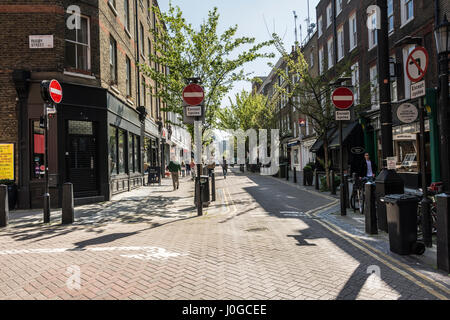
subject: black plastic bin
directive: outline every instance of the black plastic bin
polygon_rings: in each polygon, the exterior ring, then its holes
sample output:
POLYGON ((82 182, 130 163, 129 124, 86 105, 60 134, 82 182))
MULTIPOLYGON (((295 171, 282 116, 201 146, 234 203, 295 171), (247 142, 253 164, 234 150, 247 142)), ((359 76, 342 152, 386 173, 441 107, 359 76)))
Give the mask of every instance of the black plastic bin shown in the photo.
POLYGON ((416 196, 407 194, 388 194, 380 200, 386 204, 387 218, 390 249, 391 251, 400 255, 408 255, 412 253, 417 254, 422 254, 425 248, 423 243, 417 243, 417 211, 418 203, 420 199, 416 196))
MULTIPOLYGON (((206 175, 201 175, 200 178, 200 183, 202 186, 202 194, 201 192, 202 199, 202 203, 204 207, 209 205, 210 199, 210 198, 209 177, 206 175)), ((195 188, 195 202, 197 205, 197 188, 195 188)), ((198 178, 199 177, 196 177, 196 182, 198 178)))

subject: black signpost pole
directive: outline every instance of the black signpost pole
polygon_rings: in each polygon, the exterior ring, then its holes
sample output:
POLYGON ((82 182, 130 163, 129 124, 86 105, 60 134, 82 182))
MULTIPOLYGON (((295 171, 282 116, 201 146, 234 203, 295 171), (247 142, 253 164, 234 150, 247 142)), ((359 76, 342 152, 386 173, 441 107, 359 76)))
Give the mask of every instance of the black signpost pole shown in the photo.
POLYGON ((50 221, 50 200, 49 187, 48 164, 48 109, 47 109, 49 105, 46 103, 44 103, 44 122, 45 126, 44 130, 45 148, 44 152, 45 180, 45 185, 44 202, 43 207, 44 223, 49 223, 50 221))

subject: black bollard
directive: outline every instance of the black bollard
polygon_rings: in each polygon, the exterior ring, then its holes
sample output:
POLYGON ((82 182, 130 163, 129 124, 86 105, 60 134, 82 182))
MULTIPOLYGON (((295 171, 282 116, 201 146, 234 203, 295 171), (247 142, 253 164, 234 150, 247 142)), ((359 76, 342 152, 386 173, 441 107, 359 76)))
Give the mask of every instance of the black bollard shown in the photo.
POLYGON ((6 227, 8 223, 9 218, 9 214, 8 193, 8 187, 5 185, 0 185, 0 227, 6 227))
POLYGON ((306 177, 305 170, 303 172, 303 186, 306 186, 307 185, 306 181, 306 177))
POLYGON ((364 205, 365 225, 365 232, 368 234, 378 234, 377 222, 376 211, 376 187, 375 183, 369 182, 365 184, 365 201, 364 205))
POLYGON ((330 185, 331 193, 332 195, 336 195, 336 191, 335 176, 334 170, 330 170, 331 182, 331 187, 330 185))
POLYGON ((294 182, 296 185, 297 181, 296 168, 294 165, 293 172, 293 176, 294 182))
POLYGON ((349 193, 349 183, 348 174, 344 174, 344 192, 346 208, 350 208, 349 193))
POLYGON ((318 190, 320 189, 319 184, 319 177, 317 169, 314 172, 314 176, 315 180, 314 185, 315 183, 315 189, 318 190))
POLYGON ((215 184, 215 175, 214 170, 212 170, 211 175, 211 187, 212 201, 216 201, 216 197, 215 184))
POLYGON ((64 183, 63 187, 62 208, 62 224, 72 224, 74 221, 74 207, 73 188, 73 184, 69 182, 65 183, 64 183))
POLYGON ((286 168, 286 179, 288 182, 289 178, 289 166, 287 163, 286 168))

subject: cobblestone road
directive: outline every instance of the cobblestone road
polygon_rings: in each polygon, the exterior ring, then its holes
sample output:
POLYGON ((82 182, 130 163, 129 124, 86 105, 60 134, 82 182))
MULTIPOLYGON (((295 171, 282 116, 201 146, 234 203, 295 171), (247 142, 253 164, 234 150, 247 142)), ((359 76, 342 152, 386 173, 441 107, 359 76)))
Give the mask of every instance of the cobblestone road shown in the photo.
POLYGON ((225 179, 217 173, 217 200, 206 209, 202 217, 197 217, 193 201, 193 183, 187 178, 183 179, 179 190, 174 192, 166 179, 163 186, 147 187, 117 196, 110 202, 76 208, 76 223, 70 226, 60 226, 60 213, 52 213, 52 224, 42 225, 42 215, 13 213, 16 217, 8 227, 0 230, 0 298, 5 299, 449 299, 450 289, 447 276, 433 277, 426 275, 436 273, 425 266, 413 266, 403 263, 391 256, 387 257, 360 239, 356 239, 332 223, 324 214, 335 205, 336 200, 299 187, 294 187, 275 178, 241 174, 236 171, 225 179))

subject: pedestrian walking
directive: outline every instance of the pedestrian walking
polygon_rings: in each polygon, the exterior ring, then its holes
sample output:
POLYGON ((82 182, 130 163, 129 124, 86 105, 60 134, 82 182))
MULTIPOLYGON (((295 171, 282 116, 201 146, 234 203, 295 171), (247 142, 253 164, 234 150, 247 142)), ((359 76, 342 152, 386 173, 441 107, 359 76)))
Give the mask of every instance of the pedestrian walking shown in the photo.
POLYGON ((185 166, 186 176, 190 176, 191 174, 191 168, 189 163, 187 162, 186 161, 185 166))
POLYGON ((366 158, 362 161, 361 168, 361 173, 363 177, 367 177, 371 180, 375 177, 377 170, 377 168, 376 163, 372 162, 370 159, 369 153, 365 153, 364 157, 366 158))
POLYGON ((228 167, 227 162, 225 158, 226 157, 223 157, 223 161, 222 166, 224 179, 226 179, 227 171, 228 167))
POLYGON ((167 167, 172 177, 173 186, 174 190, 178 189, 179 187, 179 171, 181 171, 181 167, 179 162, 173 160, 172 159, 167 167))

